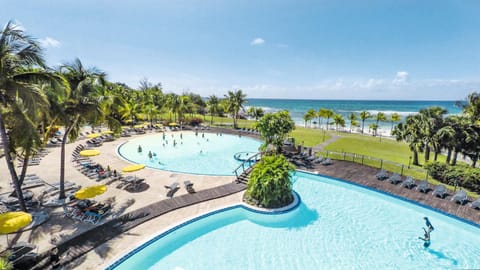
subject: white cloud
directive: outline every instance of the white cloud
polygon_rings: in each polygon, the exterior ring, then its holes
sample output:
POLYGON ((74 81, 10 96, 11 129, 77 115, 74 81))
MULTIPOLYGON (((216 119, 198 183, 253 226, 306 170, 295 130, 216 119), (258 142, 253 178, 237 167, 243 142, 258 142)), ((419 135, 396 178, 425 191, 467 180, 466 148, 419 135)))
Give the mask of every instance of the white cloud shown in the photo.
POLYGON ((398 71, 395 77, 392 82, 394 85, 398 85, 405 84, 408 80, 409 73, 405 71, 398 71))
POLYGON ((39 39, 40 44, 44 47, 46 48, 53 47, 51 48, 56 48, 61 46, 61 42, 53 38, 49 37, 46 37, 42 39, 39 39))
POLYGON ((261 45, 265 43, 265 40, 259 37, 251 41, 250 45, 255 46, 261 45))

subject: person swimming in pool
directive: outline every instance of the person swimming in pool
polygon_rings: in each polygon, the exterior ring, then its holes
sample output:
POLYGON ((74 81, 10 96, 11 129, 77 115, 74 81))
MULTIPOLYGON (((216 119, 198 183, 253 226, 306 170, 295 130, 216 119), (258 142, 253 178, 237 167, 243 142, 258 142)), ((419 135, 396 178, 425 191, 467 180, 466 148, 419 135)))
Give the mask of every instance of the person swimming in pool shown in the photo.
POLYGON ((424 231, 424 235, 423 239, 422 237, 417 237, 420 239, 424 241, 424 247, 426 247, 426 248, 430 246, 431 242, 430 235, 429 231, 428 231, 424 228, 423 227, 424 231))
POLYGON ((434 228, 428 218, 429 217, 424 217, 428 231, 429 233, 433 231, 434 229, 434 228))

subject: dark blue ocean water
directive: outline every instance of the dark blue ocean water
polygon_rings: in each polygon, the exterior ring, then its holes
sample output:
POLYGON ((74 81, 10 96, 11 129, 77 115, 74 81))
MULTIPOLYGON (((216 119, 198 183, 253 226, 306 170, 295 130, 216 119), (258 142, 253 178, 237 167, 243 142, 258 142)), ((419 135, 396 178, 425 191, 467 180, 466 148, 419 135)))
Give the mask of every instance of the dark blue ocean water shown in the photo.
MULTIPOLYGON (((352 111, 358 114, 362 111, 367 111, 374 115, 380 112, 386 113, 387 119, 391 114, 396 112, 402 116, 402 121, 407 115, 418 113, 419 110, 433 106, 438 106, 446 109, 449 114, 457 114, 461 112, 461 108, 455 105, 456 101, 403 101, 387 100, 383 101, 379 100, 311 100, 273 99, 248 99, 247 106, 261 107, 267 112, 273 112, 281 110, 288 110, 295 122, 299 125, 304 125, 303 116, 309 109, 314 109, 318 112, 320 108, 332 109, 337 113, 343 114, 348 126, 348 116, 352 111)), ((381 128, 391 125, 388 123, 380 123, 381 128)), ((366 121, 366 126, 372 121, 366 121)))

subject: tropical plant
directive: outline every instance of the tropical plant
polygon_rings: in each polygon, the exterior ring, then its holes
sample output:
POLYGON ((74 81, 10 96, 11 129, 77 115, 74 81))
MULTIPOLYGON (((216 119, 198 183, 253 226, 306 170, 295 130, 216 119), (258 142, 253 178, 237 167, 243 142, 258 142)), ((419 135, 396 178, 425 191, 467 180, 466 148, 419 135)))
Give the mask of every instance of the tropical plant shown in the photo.
POLYGON ((255 107, 253 106, 248 109, 247 113, 249 116, 254 118, 256 122, 257 120, 264 116, 264 110, 260 107, 255 107))
POLYGON ((292 187, 292 183, 290 179, 292 171, 296 168, 282 155, 265 155, 254 167, 249 176, 249 180, 247 185, 246 198, 246 202, 257 202, 256 204, 266 208, 277 208, 285 206, 289 204, 293 201, 292 187))
POLYGON ((60 186, 59 199, 65 199, 65 194, 64 182, 65 180, 65 147, 67 140, 74 141, 77 139, 81 127, 86 123, 91 123, 93 119, 99 117, 102 113, 98 98, 95 96, 96 88, 104 85, 106 73, 94 68, 86 69, 81 62, 77 57, 73 62, 65 64, 59 68, 59 72, 66 80, 69 86, 64 96, 57 96, 55 100, 49 102, 55 104, 54 108, 55 112, 54 122, 63 125, 65 128, 61 145, 60 170, 60 186))
POLYGON ((254 126, 259 132, 264 141, 263 149, 264 148, 271 144, 275 146, 277 153, 281 152, 283 144, 287 136, 291 131, 295 129, 295 124, 289 115, 288 111, 281 111, 274 113, 268 113, 261 118, 254 126))
POLYGON ((333 121, 334 121, 336 128, 337 133, 338 131, 338 126, 344 127, 345 125, 345 119, 344 121, 343 115, 339 114, 335 114, 333 117, 333 121))
POLYGON ((422 151, 423 143, 422 139, 424 138, 422 134, 423 130, 422 125, 422 120, 421 115, 417 114, 415 115, 411 115, 406 118, 405 123, 402 122, 395 126, 392 133, 396 138, 397 141, 404 141, 408 143, 410 151, 412 151, 413 156, 412 165, 419 165, 418 155, 419 151, 422 151))
POLYGON ((314 109, 310 109, 304 114, 303 118, 305 122, 305 127, 307 127, 307 122, 312 120, 312 119, 316 117, 316 111, 314 109))
POLYGON ((388 120, 387 119, 386 115, 382 112, 377 112, 376 116, 375 117, 375 122, 376 120, 375 124, 376 128, 374 130, 374 136, 375 136, 379 135, 377 133, 379 126, 379 122, 383 122, 388 120))
POLYGON ((361 127, 361 132, 363 135, 364 131, 364 124, 367 119, 371 118, 371 114, 367 111, 362 111, 361 113, 360 111, 361 127))
MULTIPOLYGON (((3 144, 3 151, 12 182, 22 210, 26 211, 24 200, 18 177, 13 162, 11 145, 7 129, 12 130, 6 125, 5 114, 11 111, 13 104, 20 104, 26 109, 34 109, 37 104, 43 103, 45 100, 43 93, 35 84, 52 78, 48 73, 43 70, 45 66, 41 49, 38 43, 29 36, 25 34, 23 30, 10 21, 6 25, 0 33, 0 134, 3 144)), ((28 121, 28 114, 22 114, 23 117, 28 121)))
POLYGON ((0 270, 14 270, 12 262, 9 261, 8 256, 0 256, 0 270))
POLYGON ((394 124, 400 122, 401 120, 401 118, 400 114, 396 113, 392 113, 390 116, 389 120, 391 123, 391 128, 390 133, 392 133, 394 124))
POLYGON ((226 101, 226 110, 230 113, 231 113, 233 120, 233 126, 234 128, 238 128, 237 120, 238 120, 239 111, 244 109, 244 105, 247 103, 246 96, 242 91, 243 90, 237 89, 239 90, 232 91, 228 91, 228 95, 225 95, 226 101))
POLYGON ((349 116, 350 124, 350 134, 352 131, 352 127, 358 127, 357 116, 353 111, 352 114, 351 112, 349 116))
POLYGON ((213 124, 213 117, 219 113, 220 109, 220 102, 217 96, 213 95, 211 95, 208 99, 207 104, 208 112, 210 113, 211 117, 210 123, 213 124))
POLYGON ((438 131, 443 125, 443 117, 447 112, 446 110, 440 107, 428 107, 430 108, 420 110, 419 114, 421 121, 420 125, 422 126, 422 134, 425 152, 425 162, 429 161, 430 157, 430 152, 432 148, 436 152, 439 146, 436 135, 438 131))

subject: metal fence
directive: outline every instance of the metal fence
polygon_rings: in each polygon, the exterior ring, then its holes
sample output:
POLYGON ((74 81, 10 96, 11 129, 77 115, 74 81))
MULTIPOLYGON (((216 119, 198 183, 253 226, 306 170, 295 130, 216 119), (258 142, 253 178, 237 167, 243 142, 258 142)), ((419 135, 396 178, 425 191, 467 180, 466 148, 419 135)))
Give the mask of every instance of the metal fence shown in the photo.
POLYGON ((373 157, 354 153, 346 152, 324 151, 320 152, 323 157, 328 158, 339 160, 349 161, 372 167, 386 170, 387 171, 397 173, 403 176, 404 175, 411 176, 417 179, 421 180, 423 179, 428 180, 428 175, 427 171, 423 168, 412 165, 407 165, 373 157))

